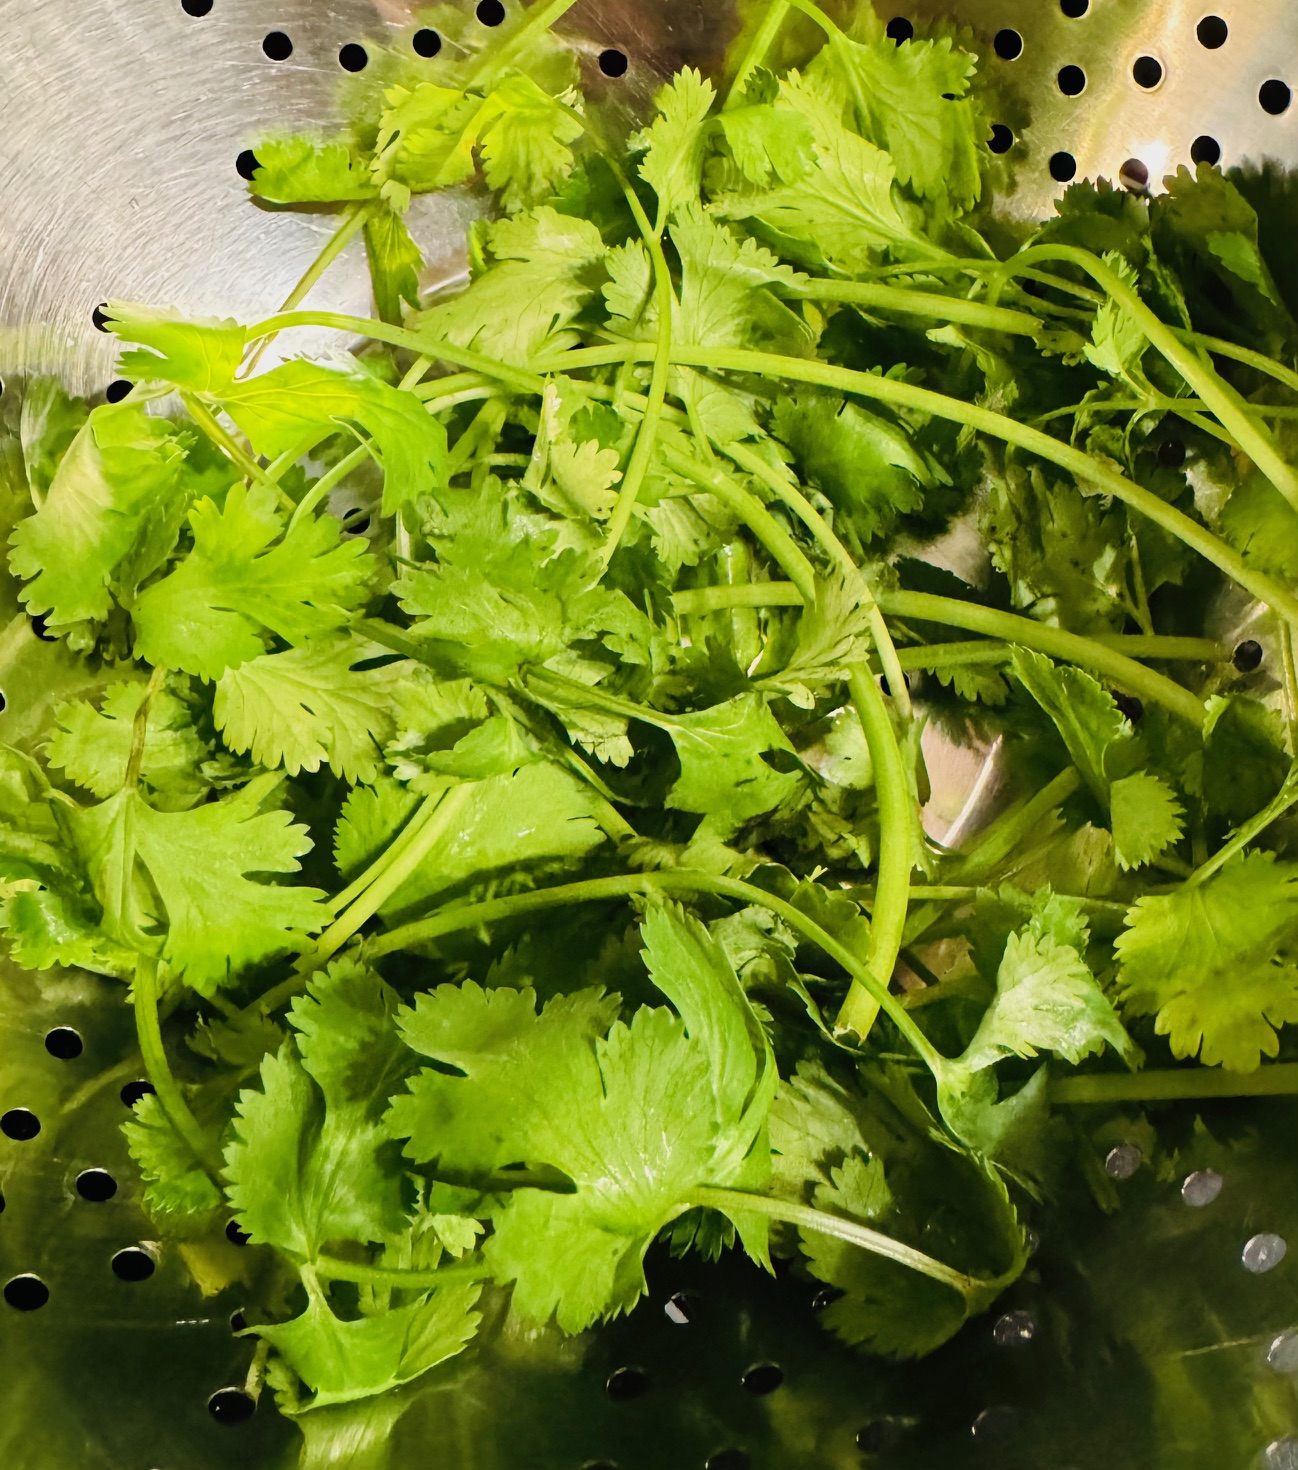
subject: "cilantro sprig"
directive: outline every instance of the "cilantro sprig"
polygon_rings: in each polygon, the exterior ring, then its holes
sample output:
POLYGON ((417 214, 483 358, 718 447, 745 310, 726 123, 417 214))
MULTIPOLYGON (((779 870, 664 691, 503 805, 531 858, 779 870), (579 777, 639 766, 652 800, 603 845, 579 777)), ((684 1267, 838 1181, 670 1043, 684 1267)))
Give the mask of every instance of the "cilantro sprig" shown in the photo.
POLYGON ((110 302, 130 399, 91 406, 36 378, 3 431, 11 593, 0 769, 0 933, 18 965, 76 967, 130 988, 141 1057, 155 1088, 126 1127, 148 1208, 162 1234, 202 1243, 233 1219, 265 1257, 257 1362, 290 1415, 394 1390, 456 1355, 507 1313, 575 1333, 636 1305, 655 1241, 711 1254, 736 1243, 760 1269, 787 1255, 840 1293, 825 1320, 847 1343, 903 1358, 932 1351, 1018 1277, 1061 1150, 1058 1110, 1076 1104, 1290 1089, 1298 925, 1294 848, 1298 482, 1291 460, 1297 330, 1259 249, 1256 217, 1233 183, 1205 166, 1151 201, 1076 185, 1051 220, 1007 245, 977 59, 943 31, 896 46, 868 11, 846 32, 808 0, 766 6, 723 86, 683 69, 630 136, 582 94, 578 47, 552 31, 568 0, 518 15, 481 51, 467 34, 435 82, 389 58, 389 83, 347 135, 260 139, 253 197, 338 210, 337 231, 279 313, 248 324, 110 302), (466 282, 430 292, 406 216, 412 194, 481 183, 466 282), (930 782, 953 746, 999 752, 996 819, 955 817, 930 782), (310 310, 307 292, 358 234, 371 262, 374 318, 310 310), (1211 610, 1245 593, 1269 678, 1211 610), (302 327, 338 334, 328 361, 292 355, 302 327), (1238 301, 1239 342, 1223 339, 1222 298, 1238 301))

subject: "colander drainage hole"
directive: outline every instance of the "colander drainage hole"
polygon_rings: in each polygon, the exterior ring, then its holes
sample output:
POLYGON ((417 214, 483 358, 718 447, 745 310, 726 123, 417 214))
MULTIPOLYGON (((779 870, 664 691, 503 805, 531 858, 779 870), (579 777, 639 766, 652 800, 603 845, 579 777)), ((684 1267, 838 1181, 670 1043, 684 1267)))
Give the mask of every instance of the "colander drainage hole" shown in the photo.
POLYGON ((1148 90, 1157 87, 1163 79, 1164 71, 1162 63, 1152 56, 1145 55, 1137 58, 1132 67, 1133 78, 1140 87, 1148 90))
POLYGON ((181 0, 181 7, 186 14, 195 18, 200 18, 209 14, 213 7, 213 0, 181 0))
POLYGON ((80 1056, 84 1048, 82 1037, 76 1030, 70 1027, 58 1027, 49 1031, 44 1038, 45 1050, 53 1057, 60 1060, 73 1060, 80 1056))
POLYGON ((415 32, 412 41, 412 47, 417 55, 425 59, 430 59, 438 55, 442 46, 442 39, 439 33, 431 28, 422 28, 415 32))
POLYGON ((112 1199, 116 1195, 118 1187, 117 1183, 110 1173, 103 1169, 93 1168, 81 1172, 76 1179, 76 1189, 81 1198, 92 1203, 102 1203, 112 1199))
POLYGON ((886 33, 897 46, 912 39, 914 35, 914 25, 908 18, 901 16, 896 16, 888 22, 886 28, 886 33))
POLYGON ((1219 16, 1211 15, 1201 18, 1196 28, 1197 37, 1201 45, 1207 49, 1218 49, 1225 44, 1229 33, 1227 22, 1219 16))
POLYGON ((1017 1347, 1026 1346, 1035 1338, 1037 1330, 1036 1320, 1031 1312, 1024 1310, 1015 1310, 1003 1315, 996 1320, 993 1327, 993 1339, 999 1347, 1017 1347))
POLYGON ((485 26, 496 27, 503 23, 505 16, 505 9, 500 0, 480 0, 475 12, 478 21, 485 26))
POLYGON ((1065 151, 1060 151, 1052 155, 1049 161, 1049 171, 1053 179, 1061 183, 1068 183, 1075 177, 1077 170, 1076 160, 1072 154, 1065 151))
POLYGON ((1263 83, 1259 93, 1259 102, 1264 111, 1273 116, 1281 115, 1289 108, 1292 98, 1291 88, 1284 81, 1272 79, 1263 83))
POLYGON ((227 1238, 232 1245, 243 1247, 250 1243, 250 1236, 240 1228, 236 1221, 232 1220, 227 1223, 225 1233, 227 1238))
POLYGON ((607 1380, 605 1386, 608 1396, 616 1401, 629 1401, 642 1397, 650 1388, 650 1379, 648 1373, 639 1367, 625 1366, 614 1371, 607 1380))
POLYGON ((48 620, 46 614, 39 614, 31 619, 32 632, 37 639, 44 642, 57 642, 57 637, 48 632, 48 620))
POLYGON ((368 64, 369 57, 366 49, 358 43, 346 43, 339 52, 339 62, 343 69, 352 73, 360 73, 368 64))
POLYGON ((1160 463, 1170 468, 1179 468, 1184 464, 1186 457, 1186 450, 1184 442, 1175 438, 1168 438, 1161 443, 1156 452, 1160 463))
POLYGON ((1132 1144, 1120 1144, 1111 1149, 1106 1156, 1104 1164, 1105 1171, 1111 1178, 1123 1180, 1133 1177, 1139 1170, 1143 1162, 1143 1156, 1140 1149, 1132 1144))
POLYGON ((1276 1234, 1268 1232, 1258 1234, 1249 1239, 1243 1248, 1241 1256, 1242 1262, 1246 1270, 1253 1274, 1265 1274, 1280 1265, 1287 1255, 1287 1243, 1284 1238, 1276 1234))
POLYGON ((705 1463, 704 1470, 749 1470, 751 1458, 747 1451, 738 1447, 734 1447, 721 1450, 709 1457, 705 1463))
POLYGON ((785 1371, 776 1363, 761 1363, 751 1367, 743 1374, 742 1383, 744 1389, 755 1396, 764 1396, 774 1392, 785 1382, 785 1371))
POLYGON ((15 1310, 27 1312, 35 1311, 45 1306, 49 1299, 49 1289, 39 1277, 33 1274, 23 1274, 10 1279, 4 1286, 3 1293, 6 1303, 15 1310))
POLYGON ((599 69, 603 75, 612 78, 624 76, 628 69, 628 59, 625 53, 616 48, 609 48, 602 51, 598 58, 599 69))
MULTIPOLYGON (((1224 1181, 1221 1174, 1211 1168, 1190 1173, 1184 1180, 1181 1189, 1182 1198, 1187 1205, 1196 1208, 1202 1208, 1214 1202, 1221 1193, 1224 1181)), ((1259 661, 1261 654, 1260 645, 1254 644, 1258 651, 1259 661)))
POLYGON ((1002 123, 997 123, 992 126, 988 147, 994 153, 1000 155, 1007 153, 1014 143, 1015 139, 1014 134, 1010 127, 1002 123))
POLYGON ((1232 661, 1237 670, 1244 673, 1250 673, 1255 671, 1260 667, 1263 657, 1262 645, 1255 640, 1249 639, 1240 643, 1235 650, 1232 661))
POLYGON ((128 397, 134 386, 130 380, 122 379, 115 379, 108 384, 105 390, 105 399, 110 404, 116 404, 128 397))
POLYGON ((109 318, 107 314, 107 302, 101 302, 91 313, 93 326, 100 332, 107 333, 108 329, 107 325, 109 318))
POLYGON ((230 1316, 229 1323, 230 1329, 233 1334, 237 1335, 245 1331, 249 1325, 244 1311, 240 1309, 233 1312, 230 1316))
POLYGON ((1213 165, 1219 163, 1221 156, 1221 147, 1218 141, 1210 135, 1200 135, 1192 143, 1190 153, 1192 161, 1197 164, 1202 163, 1213 165))
POLYGON ((245 1389, 237 1387, 223 1388, 212 1394, 208 1401, 208 1410, 212 1417, 219 1423, 232 1426, 244 1423, 251 1419, 256 1411, 256 1400, 245 1389))
POLYGON ((139 1247, 128 1247, 116 1253, 111 1260, 111 1268, 117 1279, 130 1283, 138 1283, 147 1280, 154 1274, 156 1267, 153 1257, 145 1250, 139 1247))
POLYGON ((1276 1337, 1269 1346, 1266 1357, 1267 1365, 1276 1373, 1291 1374, 1298 1373, 1298 1330, 1290 1330, 1276 1337))
POLYGON ((7 1111, 0 1117, 0 1132, 12 1140, 22 1142, 29 1141, 37 1136, 41 1130, 40 1121, 34 1113, 24 1108, 15 1108, 7 1111))
POLYGON ((1079 95, 1086 87, 1086 75, 1082 68, 1076 65, 1070 64, 1060 69, 1057 75, 1057 85, 1063 94, 1070 97, 1079 95))
POLYGON ((1018 58, 1023 50, 1023 38, 1019 32, 1011 28, 1005 28, 997 32, 993 40, 993 47, 998 57, 1005 60, 1013 60, 1018 58))
POLYGON ((664 1313, 673 1324, 680 1326, 688 1325, 698 1319, 700 1308, 700 1300, 696 1292, 683 1291, 674 1294, 664 1305, 664 1313))
POLYGON ((144 1096, 155 1094, 155 1089, 151 1083, 143 1079, 138 1079, 126 1083, 121 1089, 119 1095, 122 1103, 127 1107, 133 1109, 144 1096))
POLYGON ((265 36, 262 43, 263 52, 271 61, 280 62, 287 60, 293 53, 293 42, 287 34, 281 31, 272 31, 265 36))
POLYGON ((248 148, 239 153, 235 161, 235 168, 240 177, 251 183, 260 165, 255 153, 248 148))
POLYGON ((1089 0, 1060 0, 1060 9, 1067 18, 1080 18, 1088 13, 1089 5, 1089 0))

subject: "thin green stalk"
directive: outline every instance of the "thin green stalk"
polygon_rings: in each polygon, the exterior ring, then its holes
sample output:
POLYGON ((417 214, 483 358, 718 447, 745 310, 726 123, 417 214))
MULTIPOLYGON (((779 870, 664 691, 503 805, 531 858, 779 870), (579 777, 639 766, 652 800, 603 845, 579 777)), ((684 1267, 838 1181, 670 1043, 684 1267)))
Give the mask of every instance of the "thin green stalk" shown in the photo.
POLYGON ((1283 1096, 1298 1094, 1298 1062, 1263 1064, 1251 1073, 1236 1073, 1217 1068, 1201 1067, 1137 1072, 1133 1074, 1087 1074, 1052 1079, 1049 1084, 1049 1096, 1053 1103, 1070 1105, 1165 1101, 1234 1097, 1283 1096))
POLYGON ((189 415, 209 439, 239 470, 243 476, 258 483, 272 485, 276 490, 282 501, 291 506, 293 502, 287 497, 279 486, 269 479, 267 472, 248 451, 244 449, 218 421, 207 405, 193 395, 181 394, 182 401, 189 415))
POLYGON ((767 486, 798 518, 848 579, 864 607, 871 635, 895 705, 904 725, 909 723, 913 713, 908 691, 895 646, 872 587, 832 529, 790 479, 781 476, 754 451, 739 444, 722 446, 723 452, 767 486))
POLYGON ((477 66, 472 70, 463 85, 463 90, 468 91, 478 87, 488 88, 497 76, 514 63, 515 59, 522 55, 534 37, 550 29, 576 4, 578 0, 551 0, 548 5, 536 4, 530 9, 523 25, 501 47, 487 47, 477 66))
POLYGON ((544 392, 545 378, 536 373, 515 368, 470 349, 461 348, 428 332, 387 324, 378 319, 333 312, 311 311, 294 311, 275 315, 247 329, 249 340, 297 328, 318 327, 351 335, 363 336, 395 346, 407 348, 432 360, 448 362, 524 392, 539 395, 544 392))
POLYGON ((424 823, 435 809, 441 797, 440 793, 424 799, 414 810, 387 847, 341 891, 325 902, 325 906, 333 916, 341 913, 380 877, 390 863, 398 859, 406 847, 418 834, 424 823))
POLYGON ((297 505, 289 521, 289 531, 313 512, 318 505, 322 503, 337 485, 364 462, 372 453, 370 446, 367 441, 357 446, 320 477, 297 505))
MULTIPOLYGON (((1033 620, 965 601, 921 593, 893 592, 880 594, 880 608, 886 615, 931 622, 982 633, 1003 643, 1031 648, 1065 662, 1096 670, 1120 686, 1200 726, 1205 718, 1204 705, 1190 692, 1161 674, 1144 667, 1122 649, 1151 658, 1226 661, 1230 653, 1212 640, 1158 638, 1146 635, 1087 638, 1033 620)), ((804 599, 798 589, 790 583, 766 582, 739 588, 720 586, 684 590, 673 595, 673 608, 682 615, 716 611, 727 606, 795 606, 804 599)), ((939 654, 945 645, 932 645, 923 655, 939 654)))
POLYGON ((672 319, 676 304, 668 266, 661 243, 665 219, 660 208, 657 226, 652 228, 638 197, 612 151, 605 148, 605 157, 612 167, 652 262, 657 322, 656 346, 646 403, 631 456, 611 514, 601 555, 605 563, 611 559, 629 525, 654 453, 664 408, 670 373, 672 341, 672 319))
POLYGON ((138 1042, 146 1074, 169 1121, 208 1174, 215 1179, 221 1169, 221 1159, 212 1142, 190 1109, 170 1068, 162 1038, 158 1009, 157 960, 151 956, 140 955, 137 959, 132 996, 138 1042))
POLYGON ((1298 768, 1292 769, 1278 793, 1268 805, 1240 826, 1218 852, 1191 873, 1187 878, 1184 887, 1189 888, 1197 887, 1211 877, 1255 839, 1269 826, 1298 803, 1298 768))
POLYGON ((148 722, 153 700, 164 684, 167 671, 163 666, 156 666, 151 674, 144 693, 133 718, 132 737, 123 784, 126 790, 135 790, 139 782, 147 739, 148 722))
POLYGON ((1170 331, 1183 342, 1203 348, 1209 352, 1251 367, 1273 378, 1293 390, 1298 392, 1298 373, 1262 354, 1224 339, 1177 327, 1169 327, 1170 331))
POLYGON ((1294 641, 1291 626, 1286 622, 1279 620, 1279 635, 1285 683, 1285 707, 1291 759, 1298 762, 1298 666, 1295 661, 1294 641))
POLYGON ((383 1267, 346 1261, 326 1255, 319 1256, 311 1263, 316 1275, 327 1280, 345 1281, 358 1284, 412 1290, 437 1289, 451 1282, 482 1279, 489 1275, 489 1270, 480 1258, 427 1270, 411 1268, 383 1267))
POLYGON ((842 302, 877 308, 904 315, 913 315, 1017 335, 1038 336, 1045 328, 1041 319, 1026 312, 953 297, 874 282, 822 279, 810 279, 797 284, 778 287, 778 294, 787 299, 842 302))
MULTIPOLYGON (((906 382, 820 362, 740 349, 679 346, 673 350, 674 360, 683 365, 805 382, 912 409, 964 425, 1032 453, 1070 472, 1081 484, 1117 498, 1169 532, 1271 608, 1298 625, 1298 597, 1271 578, 1251 567, 1241 556, 1191 518, 1088 454, 1007 416, 906 382)), ((585 349, 539 359, 532 367, 550 370, 569 370, 621 362, 629 355, 645 361, 650 350, 646 344, 632 344, 624 347, 585 349)))
POLYGON ((1240 408, 1237 395, 1209 365, 1145 304, 1138 292, 1092 252, 1069 245, 1030 246, 1016 257, 1026 262, 1055 260, 1073 264, 1085 271, 1123 310, 1202 401, 1277 490, 1298 512, 1298 473, 1282 458, 1273 440, 1240 408))
POLYGON ((742 99, 749 79, 754 71, 762 65, 787 17, 790 8, 790 0, 772 0, 759 28, 739 64, 722 106, 722 111, 728 111, 742 99))
POLYGON ((557 907, 642 894, 678 892, 711 893, 769 909, 840 965, 851 979, 871 993, 921 1059, 936 1074, 943 1060, 924 1034, 907 1015, 899 1000, 844 946, 798 909, 757 887, 743 881, 685 869, 668 869, 660 871, 610 876, 514 894, 502 898, 449 906, 426 918, 413 921, 366 942, 363 952, 373 958, 434 941, 442 936, 557 907))
POLYGON ((896 1262, 951 1288, 966 1299, 977 1298, 997 1288, 999 1281, 983 1281, 956 1270, 916 1249, 852 1220, 790 1201, 728 1188, 697 1187, 690 1192, 687 1204, 723 1211, 728 1214, 756 1214, 841 1240, 873 1254, 896 1262))
POLYGON ((303 977, 321 968, 400 887, 418 868, 472 802, 475 792, 475 783, 463 783, 448 792, 430 808, 408 840, 395 851, 389 848, 383 870, 328 928, 298 962, 294 969, 303 977))
POLYGON ((973 846, 963 853, 950 872, 955 883, 977 883, 994 871, 1014 852, 1025 835, 1053 810, 1074 794, 1081 786, 1081 775, 1071 764, 1057 775, 1030 799, 1012 808, 990 825, 979 837, 973 846))
POLYGON ((880 595, 881 608, 889 615, 959 627, 1040 651, 1062 661, 1097 670, 1128 691, 1158 704, 1200 728, 1205 718, 1205 707, 1197 697, 1163 675, 1149 669, 1107 645, 1034 620, 967 602, 923 593, 901 592, 880 595))
MULTIPOLYGON (((868 670, 854 669, 848 680, 853 703, 861 721, 872 760, 880 824, 880 849, 877 868, 876 889, 865 967, 883 988, 888 986, 903 941, 908 907, 916 821, 913 798, 900 750, 881 691, 868 670)), ((850 1031, 862 1038, 867 1036, 877 1016, 880 1002, 871 990, 854 983, 837 1017, 836 1031, 850 1031)))
MULTIPOLYGON (((360 201, 348 206, 344 211, 339 226, 284 300, 281 311, 290 312, 300 304, 346 247, 364 227, 373 206, 373 201, 360 201)), ((261 339, 248 357, 244 366, 244 376, 252 372, 273 340, 273 334, 261 339)))

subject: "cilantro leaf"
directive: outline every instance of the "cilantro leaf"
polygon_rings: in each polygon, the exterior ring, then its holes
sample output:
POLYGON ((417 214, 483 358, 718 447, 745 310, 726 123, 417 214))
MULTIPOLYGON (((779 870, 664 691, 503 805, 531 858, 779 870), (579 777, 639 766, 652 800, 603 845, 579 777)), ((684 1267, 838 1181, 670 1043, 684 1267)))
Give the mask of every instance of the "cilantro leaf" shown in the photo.
POLYGON ((980 165, 985 128, 979 104, 968 94, 977 63, 972 55, 956 48, 951 36, 924 40, 913 38, 902 46, 877 27, 866 42, 848 38, 823 48, 807 71, 810 78, 833 77, 852 100, 862 134, 892 157, 898 181, 941 212, 963 212, 979 200, 982 182, 980 165))
POLYGON ((1121 751, 1131 740, 1131 728, 1109 693, 1090 675, 1076 667, 1055 665, 1043 655, 1018 647, 1012 651, 1013 673, 1056 725, 1074 763, 1098 798, 1107 806, 1109 776, 1116 751, 1121 751))
POLYGON ((98 899, 105 908, 103 926, 109 937, 143 950, 156 950, 194 988, 209 995, 247 967, 293 948, 300 935, 320 927, 319 890, 257 881, 247 875, 297 872, 299 858, 312 844, 287 811, 259 809, 270 788, 261 780, 224 799, 182 812, 157 811, 134 790, 123 790, 100 806, 76 813, 71 820, 98 899), (164 932, 160 942, 151 935, 160 927, 164 932), (124 863, 127 850, 134 852, 128 868, 124 863))
POLYGON ((272 487, 235 485, 220 509, 210 498, 199 502, 189 516, 194 549, 171 573, 142 592, 133 611, 137 634, 137 653, 151 663, 212 679, 263 653, 268 630, 294 644, 334 631, 349 620, 350 610, 363 598, 370 565, 361 540, 340 541, 337 523, 328 517, 300 521, 285 532, 272 487))
POLYGON ((1199 884, 1184 886, 1172 894, 1142 896, 1128 913, 1128 926, 1115 943, 1119 960, 1118 984, 1124 1005, 1131 1015, 1155 1015, 1158 1033, 1168 1036, 1173 1054, 1244 1072, 1257 1068, 1262 1056, 1276 1056, 1280 1045, 1275 1030, 1298 1019, 1298 960, 1291 949, 1298 934, 1298 868, 1267 853, 1253 852, 1231 859, 1219 872, 1199 884))
POLYGON ((395 1099, 390 1117, 413 1157, 436 1157, 440 1171, 480 1171, 519 1159, 560 1169, 576 1188, 568 1195, 529 1187, 514 1190, 485 1251, 497 1278, 514 1282, 515 1308, 541 1321, 554 1313, 564 1330, 579 1331, 596 1319, 628 1308, 645 1288, 642 1259, 653 1237, 683 1209, 689 1188, 705 1180, 758 1182, 766 1115, 774 1080, 768 1044, 723 953, 700 925, 667 908, 644 927, 648 961, 654 976, 670 984, 684 1019, 665 1010, 640 1008, 628 1025, 616 1021, 604 1036, 618 1001, 595 990, 553 998, 538 1015, 533 992, 442 986, 403 1015, 403 1029, 411 1046, 463 1075, 428 1069, 412 1081, 410 1097, 395 1099))
POLYGON ((679 207, 697 202, 707 138, 707 122, 716 94, 712 84, 696 70, 686 66, 655 97, 658 116, 637 141, 646 150, 640 166, 640 176, 657 194, 660 219, 665 220, 679 207))
POLYGON ((561 214, 546 205, 524 214, 495 222, 487 231, 486 245, 494 263, 474 277, 466 291, 430 306, 413 323, 435 339, 439 337, 508 362, 523 363, 544 352, 562 351, 579 340, 573 325, 600 285, 599 267, 606 251, 599 231, 592 223, 561 214))
POLYGON ((189 1145, 175 1132, 155 1094, 146 1095, 135 1104, 132 1117, 123 1127, 130 1154, 144 1181, 144 1203, 151 1217, 171 1233, 182 1233, 208 1225, 223 1203, 220 1191, 197 1162, 189 1145))
POLYGON ((260 655, 224 672, 215 687, 214 719, 228 748, 239 753, 251 751, 254 760, 271 769, 282 765, 290 775, 319 770, 323 763, 351 782, 373 780, 379 768, 382 747, 394 730, 390 708, 392 687, 406 672, 402 663, 361 670, 353 666, 373 656, 377 648, 346 635, 334 635, 279 653, 260 655))
MULTIPOLYGON (((117 792, 124 784, 133 735, 134 720, 147 687, 142 683, 118 683, 108 687, 98 710, 86 700, 62 704, 55 713, 58 726, 47 748, 47 761, 102 800, 117 792)), ((202 770, 212 751, 194 727, 194 711, 182 698, 164 689, 154 694, 149 707, 140 776, 152 789, 192 801, 209 789, 202 770)))
POLYGON ((1122 869, 1132 869, 1147 863, 1178 841, 1183 833, 1185 810, 1163 778, 1146 771, 1139 771, 1113 782, 1110 788, 1111 821, 1116 859, 1122 869))
POLYGON ((107 304, 107 328, 124 341, 136 343, 145 350, 124 351, 117 362, 120 372, 134 379, 164 381, 202 393, 218 393, 228 386, 240 369, 246 344, 246 331, 232 319, 190 319, 173 310, 116 300, 107 304))
POLYGON ((793 753, 793 746, 758 692, 749 692, 707 709, 672 717, 666 726, 680 760, 680 774, 667 797, 667 804, 680 810, 696 812, 709 817, 726 832, 795 798, 804 784, 796 770, 780 770, 763 758, 770 753, 793 753))
POLYGON ((85 620, 103 620, 111 610, 113 573, 131 549, 151 508, 183 494, 182 480, 188 436, 165 421, 148 415, 142 406, 128 401, 95 409, 58 464, 45 499, 36 512, 17 524, 11 538, 10 568, 26 584, 19 593, 32 614, 48 614, 50 626, 58 631, 85 620))
POLYGON ((70 396, 56 378, 37 375, 28 382, 24 393, 19 424, 19 446, 28 487, 41 496, 47 495, 59 463, 86 422, 89 410, 84 400, 70 396))
POLYGON ((945 477, 928 463, 900 428, 885 418, 836 396, 805 389, 778 401, 771 423, 771 433, 788 446, 803 477, 822 491, 849 524, 861 546, 892 532, 900 516, 922 510, 925 490, 945 477))
POLYGON ((493 90, 490 98, 501 114, 485 136, 481 151, 484 176, 489 186, 500 193, 502 208, 511 213, 546 198, 571 172, 576 161, 569 145, 582 135, 584 125, 527 75, 518 72, 503 79, 493 90))
POLYGON ((260 139, 254 151, 258 166, 249 187, 253 196, 275 203, 310 203, 356 201, 372 198, 378 191, 366 163, 356 157, 346 143, 339 141, 319 142, 304 134, 260 139))
POLYGON ((477 1331, 481 1315, 473 1310, 481 1286, 471 1284, 449 1284, 408 1304, 350 1320, 339 1319, 319 1294, 313 1294, 304 1313, 286 1323, 256 1326, 252 1331, 265 1340, 313 1393, 309 1403, 296 1405, 293 1412, 303 1412, 384 1393, 414 1379, 462 1351, 477 1331))
POLYGON ((416 308, 419 304, 419 279, 425 263, 422 252, 412 237, 403 217, 391 208, 375 208, 367 217, 364 229, 365 242, 377 313, 383 320, 396 324, 402 321, 402 302, 416 308))

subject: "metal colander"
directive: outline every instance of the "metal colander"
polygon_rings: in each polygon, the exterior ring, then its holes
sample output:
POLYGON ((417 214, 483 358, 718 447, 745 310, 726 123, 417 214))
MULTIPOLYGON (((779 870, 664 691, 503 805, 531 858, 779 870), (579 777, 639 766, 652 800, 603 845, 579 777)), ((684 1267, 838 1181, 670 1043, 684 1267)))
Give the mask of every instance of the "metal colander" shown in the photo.
MULTIPOLYGON (((466 1356, 383 1400, 308 1414, 300 1430, 243 1393, 253 1349, 231 1331, 260 1263, 238 1240, 205 1251, 153 1243, 119 1131, 141 1071, 120 987, 74 971, 34 975, 0 971, 0 1467, 4 1470, 207 1470, 302 1466, 390 1470, 851 1470, 856 1467, 1029 1470, 1298 1470, 1298 1107, 1281 1099, 1071 1116, 1072 1182, 1042 1216, 1032 1265, 1011 1293, 937 1355, 911 1366, 882 1363, 844 1350, 817 1323, 826 1293, 794 1269, 770 1280, 743 1262, 649 1259, 650 1296, 631 1317, 574 1340, 546 1331, 490 1330, 466 1356)), ((113 376, 113 344, 91 326, 92 308, 108 296, 172 303, 190 314, 264 315, 284 297, 332 228, 328 216, 253 208, 235 168, 239 153, 270 128, 333 124, 382 43, 411 45, 418 8, 397 0, 0 0, 0 414, 16 412, 20 369, 55 371, 79 391, 102 394, 113 376)), ((1244 0, 898 0, 893 35, 948 17, 971 28, 1006 101, 993 141, 1019 164, 1010 209, 1025 217, 1046 213, 1063 180, 1101 175, 1138 187, 1195 157, 1258 173, 1271 198, 1285 198, 1283 169, 1298 162, 1298 7, 1244 0)), ((584 0, 567 22, 585 43, 590 84, 641 104, 677 65, 715 66, 740 23, 730 0, 584 0)), ((41 642, 5 586, 0 666, 57 701, 76 692, 77 669, 56 644, 41 642)), ((994 785, 979 753, 928 749, 938 835, 976 822, 994 785)), ((413 220, 437 280, 458 272, 467 197, 421 200, 413 220)), ((369 289, 361 248, 352 248, 317 288, 322 307, 363 312, 369 289)), ((19 739, 41 722, 41 710, 10 706, 0 716, 0 739, 19 739)), ((477 16, 489 25, 501 8, 486 0, 477 16)))

